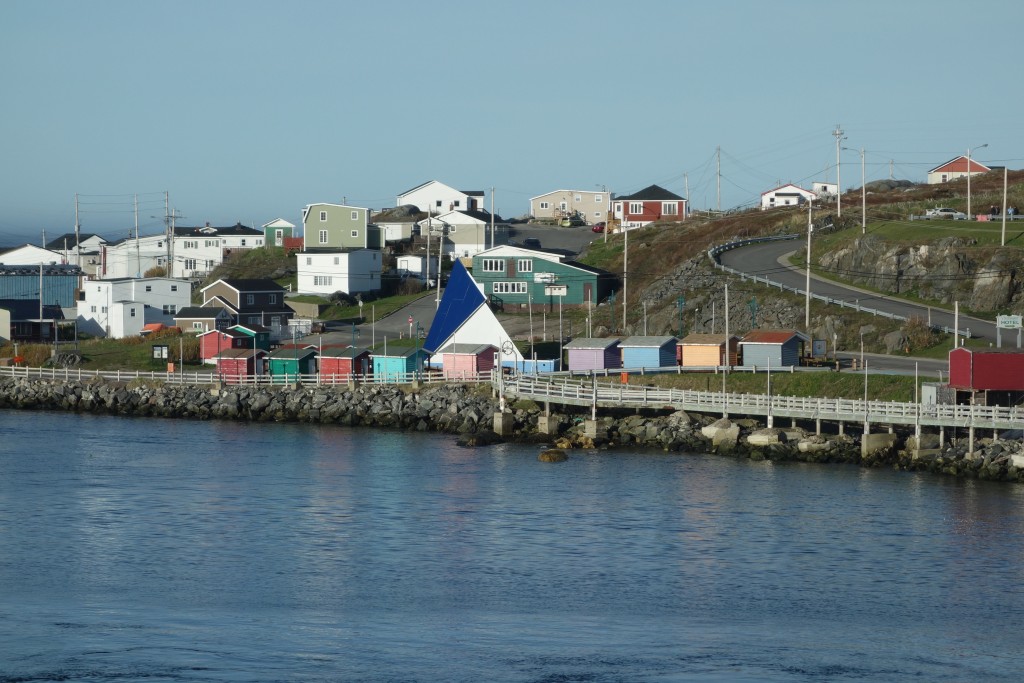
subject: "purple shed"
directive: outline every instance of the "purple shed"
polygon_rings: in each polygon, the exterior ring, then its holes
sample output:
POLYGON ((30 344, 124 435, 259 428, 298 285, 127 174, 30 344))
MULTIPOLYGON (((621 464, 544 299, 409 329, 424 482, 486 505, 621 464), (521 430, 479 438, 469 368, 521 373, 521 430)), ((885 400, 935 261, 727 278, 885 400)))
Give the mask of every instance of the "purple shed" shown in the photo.
POLYGON ((620 340, 616 338, 577 338, 565 345, 565 349, 568 355, 568 371, 584 371, 606 369, 616 369, 621 367, 621 353, 619 348, 620 340))

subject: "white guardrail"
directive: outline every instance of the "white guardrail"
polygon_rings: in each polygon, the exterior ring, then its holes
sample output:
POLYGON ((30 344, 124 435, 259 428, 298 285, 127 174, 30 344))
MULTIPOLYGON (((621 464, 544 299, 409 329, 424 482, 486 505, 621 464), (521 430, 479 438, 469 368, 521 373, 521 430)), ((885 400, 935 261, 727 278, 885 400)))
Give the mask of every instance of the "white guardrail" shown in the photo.
MULTIPOLYGON (((762 283, 769 287, 806 296, 806 290, 800 288, 788 286, 770 279, 766 276, 762 277, 751 275, 723 265, 719 259, 720 254, 726 251, 756 243, 790 240, 802 237, 802 235, 794 233, 774 236, 751 238, 712 247, 707 253, 716 268, 739 277, 744 281, 750 280, 756 283, 762 283)), ((896 320, 908 321, 909 317, 861 305, 858 298, 852 302, 848 300, 829 297, 811 292, 810 297, 830 305, 834 305, 896 320)), ((955 330, 946 326, 936 325, 931 325, 931 329, 949 334, 955 334, 955 330)), ((969 329, 960 329, 959 334, 968 338, 972 336, 969 329)))
POLYGON ((905 402, 734 393, 672 389, 601 382, 594 376, 587 378, 547 378, 521 376, 502 379, 504 393, 537 401, 548 401, 572 404, 623 407, 670 408, 709 413, 715 412, 852 422, 960 427, 984 427, 1000 429, 1019 429, 1024 423, 1024 410, 1018 407, 932 404, 905 402))

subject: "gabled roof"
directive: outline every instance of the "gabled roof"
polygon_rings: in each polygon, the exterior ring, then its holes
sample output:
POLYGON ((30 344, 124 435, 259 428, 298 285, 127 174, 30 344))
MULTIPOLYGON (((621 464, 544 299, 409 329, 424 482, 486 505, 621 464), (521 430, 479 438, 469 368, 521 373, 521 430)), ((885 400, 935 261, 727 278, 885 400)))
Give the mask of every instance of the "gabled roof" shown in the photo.
POLYGON ((218 317, 226 317, 230 316, 225 309, 217 307, 188 306, 178 310, 173 319, 215 319, 218 317))
POLYGON ((224 349, 217 354, 212 358, 219 359, 234 359, 249 358, 254 356, 264 356, 269 354, 263 349, 254 349, 246 347, 244 348, 238 348, 224 349))
POLYGON ((297 347, 289 348, 279 348, 270 352, 269 358, 276 359, 303 359, 316 354, 316 349, 295 346, 297 347))
POLYGON ((278 218, 262 225, 263 229, 270 228, 295 228, 296 226, 288 221, 282 218, 278 218))
POLYGON ((577 338, 564 345, 564 348, 569 349, 604 350, 616 345, 619 345, 621 341, 619 338, 577 338))
POLYGON ((240 293, 245 293, 266 292, 277 293, 286 291, 283 287, 272 280, 268 278, 252 279, 221 279, 199 290, 204 292, 218 284, 222 283, 235 290, 240 293))
POLYGON ((174 233, 176 237, 197 237, 221 235, 247 235, 261 236, 264 232, 243 225, 237 222, 234 226, 220 227, 215 227, 208 225, 197 227, 174 227, 174 233))
MULTIPOLYGON (((942 164, 928 171, 929 174, 937 172, 960 173, 968 173, 967 156, 961 155, 942 164)), ((992 170, 991 168, 978 162, 973 157, 970 161, 970 171, 972 174, 977 173, 983 173, 992 170)))
MULTIPOLYGON (((726 343, 726 336, 722 334, 696 333, 692 333, 677 342, 681 345, 713 345, 720 346, 726 343)), ((729 339, 740 339, 735 335, 730 335, 729 339)))
POLYGON ((556 189, 531 198, 530 201, 556 194, 563 193, 570 195, 581 194, 579 195, 588 194, 599 194, 604 195, 609 193, 603 190, 599 191, 593 190, 583 190, 561 189, 556 189))
POLYGON ((45 304, 40 312, 39 299, 0 299, 0 309, 9 311, 11 321, 34 321, 55 319, 63 321, 64 317, 61 307, 57 305, 45 304))
POLYGON ((809 337, 803 333, 793 330, 753 330, 743 337, 739 343, 784 344, 794 337, 796 337, 804 341, 809 341, 809 337))
POLYGON ((783 185, 761 193, 761 197, 772 193, 781 194, 785 194, 778 191, 788 188, 793 188, 798 191, 797 194, 804 194, 814 196, 817 194, 811 190, 807 190, 791 183, 787 183, 783 185))
POLYGON ((675 341, 675 337, 671 336, 632 336, 622 340, 621 347, 641 347, 645 348, 660 347, 675 341))
MULTIPOLYGON (((74 248, 77 243, 76 237, 74 233, 64 233, 46 244, 46 249, 57 250, 68 248, 74 248)), ((98 235, 91 233, 80 233, 78 239, 83 242, 98 235)))
POLYGON ((237 324, 228 329, 233 330, 238 330, 252 334, 246 336, 250 336, 258 334, 269 334, 270 329, 261 325, 251 324, 237 324))
POLYGON ((489 344, 451 343, 436 352, 436 354, 457 354, 478 355, 489 350, 496 351, 496 347, 489 344))
MULTIPOLYGON (((453 214, 460 214, 485 223, 490 223, 492 214, 485 210, 455 209, 439 216, 434 217, 434 220, 440 220, 453 214)), ((501 223, 506 222, 497 214, 493 214, 494 223, 501 223)))
POLYGON ((478 285, 469 274, 460 261, 455 261, 441 302, 436 312, 423 348, 434 350, 447 341, 475 310, 484 305, 486 300, 478 285))
POLYGON ((657 185, 652 185, 635 193, 628 195, 615 197, 615 201, 685 201, 685 199, 657 185))
POLYGON ((371 354, 369 350, 363 347, 347 346, 349 347, 325 347, 320 350, 320 356, 326 358, 331 358, 352 359, 362 355, 366 355, 371 354))

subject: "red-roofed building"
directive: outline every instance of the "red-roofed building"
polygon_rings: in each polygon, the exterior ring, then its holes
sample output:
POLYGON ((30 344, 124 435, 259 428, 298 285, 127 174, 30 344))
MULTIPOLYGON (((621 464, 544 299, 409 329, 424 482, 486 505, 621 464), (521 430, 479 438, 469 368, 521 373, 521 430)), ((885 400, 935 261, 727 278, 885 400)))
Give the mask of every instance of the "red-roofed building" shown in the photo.
MULTIPOLYGON (((927 175, 927 184, 940 184, 968 176, 968 161, 967 157, 962 155, 930 170, 927 175)), ((973 176, 989 172, 991 168, 979 162, 972 158, 970 161, 970 175, 973 176)))
POLYGON ((739 350, 742 366, 749 367, 775 367, 779 368, 799 365, 801 357, 805 355, 805 344, 809 343, 809 337, 795 330, 752 330, 739 341, 739 350))
POLYGON ((614 218, 619 221, 623 229, 641 227, 660 220, 680 221, 685 219, 687 214, 687 200, 657 185, 652 185, 631 195, 616 197, 613 201, 612 209, 614 218))

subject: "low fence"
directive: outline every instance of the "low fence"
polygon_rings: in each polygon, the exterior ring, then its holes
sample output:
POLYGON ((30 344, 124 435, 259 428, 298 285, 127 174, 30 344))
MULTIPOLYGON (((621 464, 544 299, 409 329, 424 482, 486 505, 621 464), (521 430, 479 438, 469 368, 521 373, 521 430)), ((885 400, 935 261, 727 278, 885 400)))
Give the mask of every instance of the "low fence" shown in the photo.
MULTIPOLYGON (((720 255, 726 251, 752 244, 796 239, 804 236, 796 233, 775 236, 751 238, 712 247, 707 253, 717 269, 736 275, 744 281, 750 280, 756 283, 761 283, 768 287, 806 296, 806 290, 796 287, 791 287, 769 279, 767 276, 759 277, 755 275, 750 275, 724 265, 719 260, 720 255)), ((851 302, 846 299, 839 299, 825 296, 811 292, 810 298, 829 304, 895 320, 908 321, 909 317, 878 309, 861 305, 858 298, 851 302)), ((955 330, 946 326, 938 325, 930 325, 931 329, 948 334, 953 334, 957 332, 962 336, 969 338, 972 336, 969 329, 955 330)))

